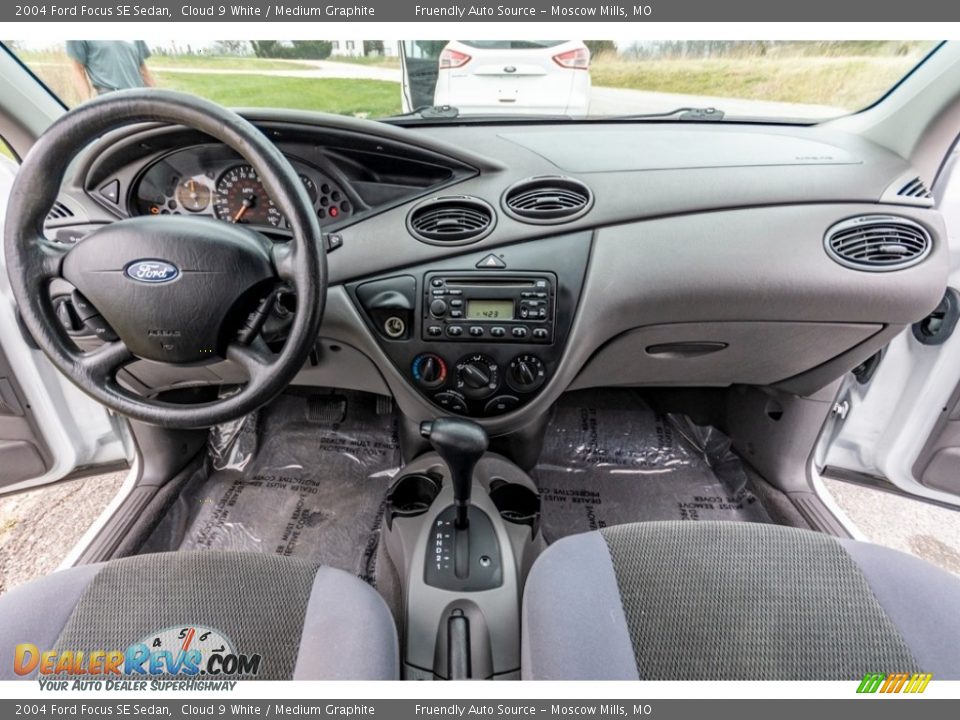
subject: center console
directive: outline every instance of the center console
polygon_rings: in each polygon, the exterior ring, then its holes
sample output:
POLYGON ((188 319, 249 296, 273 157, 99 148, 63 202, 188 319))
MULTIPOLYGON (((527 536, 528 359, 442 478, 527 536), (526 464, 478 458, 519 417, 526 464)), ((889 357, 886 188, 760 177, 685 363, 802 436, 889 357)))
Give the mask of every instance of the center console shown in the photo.
POLYGON ((414 388, 437 407, 439 412, 474 417, 491 417, 512 411, 535 398, 556 371, 580 295, 590 249, 591 233, 584 232, 467 254, 425 266, 412 267, 400 274, 370 279, 346 286, 383 350, 414 388))
POLYGON ((480 425, 458 418, 442 417, 421 426, 421 433, 435 449, 404 467, 388 494, 382 540, 401 580, 404 620, 403 674, 405 679, 517 679, 520 666, 520 613, 523 583, 531 564, 545 544, 539 530, 539 496, 533 483, 523 471, 501 456, 487 452, 487 435, 480 425))

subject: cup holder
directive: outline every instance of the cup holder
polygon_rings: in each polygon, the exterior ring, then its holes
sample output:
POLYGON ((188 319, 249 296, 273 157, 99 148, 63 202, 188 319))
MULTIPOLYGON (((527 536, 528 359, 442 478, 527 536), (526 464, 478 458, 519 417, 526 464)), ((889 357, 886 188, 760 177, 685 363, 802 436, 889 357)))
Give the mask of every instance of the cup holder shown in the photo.
POLYGON ((387 513, 388 525, 392 525, 392 520, 397 517, 414 517, 425 513, 429 508, 441 490, 441 478, 431 475, 418 473, 405 476, 396 481, 388 493, 387 498, 387 513))
POLYGON ((538 494, 521 484, 511 483, 498 479, 491 482, 489 494, 500 515, 505 521, 515 524, 529 525, 535 534, 539 526, 540 514, 540 499, 538 494))

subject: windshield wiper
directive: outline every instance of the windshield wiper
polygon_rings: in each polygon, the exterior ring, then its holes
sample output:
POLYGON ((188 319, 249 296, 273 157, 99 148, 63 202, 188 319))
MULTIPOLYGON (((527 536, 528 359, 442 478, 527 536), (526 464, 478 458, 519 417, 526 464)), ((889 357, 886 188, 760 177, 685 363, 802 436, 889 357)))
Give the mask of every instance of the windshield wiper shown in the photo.
POLYGON ((458 108, 450 105, 422 105, 408 112, 388 116, 380 119, 383 120, 390 120, 400 118, 414 117, 428 119, 454 119, 458 117, 460 113, 458 108))
POLYGON ((712 107, 701 108, 693 107, 681 107, 667 112, 632 114, 613 116, 597 116, 595 120, 602 121, 635 120, 665 118, 675 118, 679 120, 704 121, 719 121, 723 119, 725 114, 722 110, 712 107))

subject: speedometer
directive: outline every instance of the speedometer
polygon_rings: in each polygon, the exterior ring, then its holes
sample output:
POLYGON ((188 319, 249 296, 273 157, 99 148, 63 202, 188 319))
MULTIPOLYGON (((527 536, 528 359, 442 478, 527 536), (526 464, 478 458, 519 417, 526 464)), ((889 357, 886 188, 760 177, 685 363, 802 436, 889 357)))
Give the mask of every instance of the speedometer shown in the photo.
POLYGON ((237 165, 225 171, 217 182, 214 212, 218 219, 234 223, 244 224, 277 226, 281 224, 282 217, 263 185, 255 169, 249 165, 237 165))

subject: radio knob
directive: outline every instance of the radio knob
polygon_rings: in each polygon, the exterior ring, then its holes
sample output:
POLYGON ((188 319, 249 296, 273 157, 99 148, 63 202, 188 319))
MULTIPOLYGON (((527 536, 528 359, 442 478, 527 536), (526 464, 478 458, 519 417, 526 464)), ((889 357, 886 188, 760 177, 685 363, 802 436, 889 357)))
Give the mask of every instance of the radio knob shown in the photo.
POLYGON ((430 308, 430 313, 435 317, 442 317, 446 313, 447 307, 446 303, 440 299, 436 299, 431 303, 430 308))
POLYGON ((521 354, 512 360, 507 369, 507 382, 511 388, 519 392, 531 392, 539 388, 546 379, 546 369, 542 361, 533 354, 521 354))

